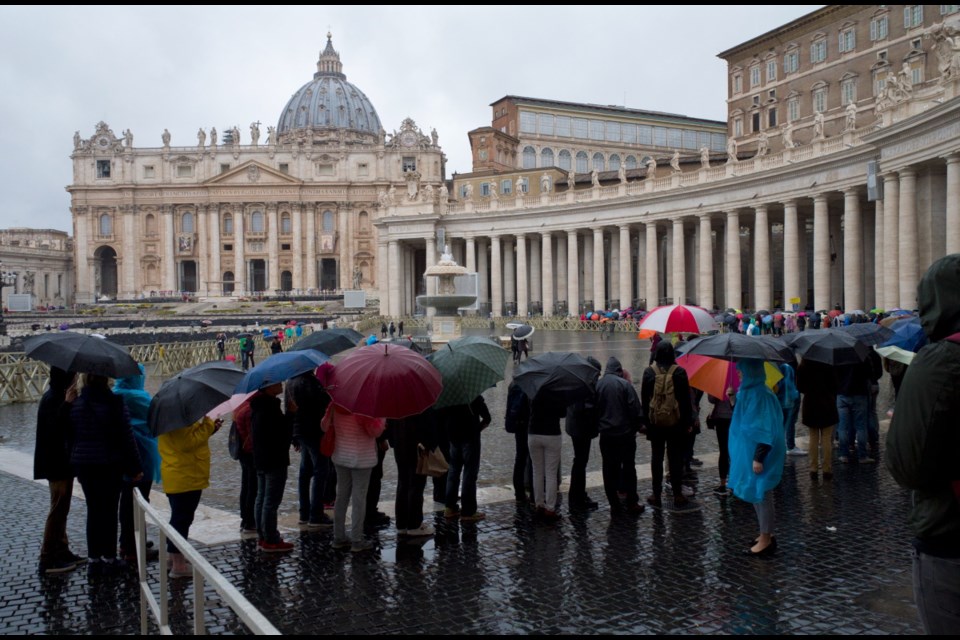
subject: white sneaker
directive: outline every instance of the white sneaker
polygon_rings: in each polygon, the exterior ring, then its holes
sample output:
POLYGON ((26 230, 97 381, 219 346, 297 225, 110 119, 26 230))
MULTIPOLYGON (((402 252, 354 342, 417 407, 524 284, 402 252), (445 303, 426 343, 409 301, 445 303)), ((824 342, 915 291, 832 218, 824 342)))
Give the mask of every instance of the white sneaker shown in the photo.
POLYGON ((786 455, 795 456, 804 456, 808 455, 808 452, 797 447, 795 447, 786 451, 786 455))
POLYGON ((421 536, 429 536, 434 534, 435 530, 433 526, 425 522, 418 527, 419 528, 406 530, 405 535, 414 537, 421 536))

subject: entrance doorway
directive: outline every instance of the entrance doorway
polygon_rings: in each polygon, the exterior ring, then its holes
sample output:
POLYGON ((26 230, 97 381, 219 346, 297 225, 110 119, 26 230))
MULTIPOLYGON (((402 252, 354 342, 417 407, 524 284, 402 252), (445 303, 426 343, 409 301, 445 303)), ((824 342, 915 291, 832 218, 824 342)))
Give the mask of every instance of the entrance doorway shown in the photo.
POLYGON ((332 258, 322 258, 320 262, 320 287, 324 290, 334 290, 338 288, 338 277, 337 260, 332 258))
POLYGON ((95 252, 96 264, 98 279, 97 294, 101 296, 108 296, 112 298, 116 298, 118 291, 117 253, 111 246, 102 246, 95 252))
POLYGON ((234 275, 232 271, 227 271, 223 273, 222 280, 222 292, 224 296, 232 295, 234 291, 235 285, 234 279, 234 275))
POLYGON ((293 289, 292 282, 292 273, 289 271, 282 271, 280 278, 280 285, 281 291, 285 292, 289 292, 293 289))
POLYGON ((249 280, 250 284, 250 291, 257 292, 263 292, 267 289, 266 270, 266 262, 262 259, 254 259, 249 261, 249 266, 250 276, 249 280))
POLYGON ((198 291, 197 265, 195 261, 189 260, 180 262, 180 286, 179 288, 181 292, 187 292, 194 293, 198 291))

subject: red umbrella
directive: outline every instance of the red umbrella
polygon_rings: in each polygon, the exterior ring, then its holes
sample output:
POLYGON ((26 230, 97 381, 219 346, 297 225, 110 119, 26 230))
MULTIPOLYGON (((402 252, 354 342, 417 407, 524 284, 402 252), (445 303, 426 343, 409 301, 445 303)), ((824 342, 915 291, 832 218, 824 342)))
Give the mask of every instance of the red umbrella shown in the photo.
POLYGON ((434 404, 442 391, 441 374, 423 356, 405 347, 381 343, 358 348, 338 363, 330 373, 328 390, 334 402, 351 412, 375 418, 392 418, 397 419, 419 414, 434 404))
POLYGON ((701 334, 719 328, 712 315, 705 309, 691 305, 668 305, 655 308, 646 315, 640 324, 639 329, 650 329, 662 333, 690 333, 701 334))

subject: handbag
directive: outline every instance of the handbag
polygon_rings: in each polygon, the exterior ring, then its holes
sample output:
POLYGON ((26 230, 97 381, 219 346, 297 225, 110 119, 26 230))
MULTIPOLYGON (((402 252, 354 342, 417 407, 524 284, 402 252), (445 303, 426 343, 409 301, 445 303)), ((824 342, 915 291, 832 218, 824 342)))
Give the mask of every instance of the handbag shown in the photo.
POLYGON ((431 450, 424 449, 421 444, 419 452, 416 469, 416 474, 434 477, 439 477, 444 475, 448 470, 448 464, 442 452, 438 447, 431 450))

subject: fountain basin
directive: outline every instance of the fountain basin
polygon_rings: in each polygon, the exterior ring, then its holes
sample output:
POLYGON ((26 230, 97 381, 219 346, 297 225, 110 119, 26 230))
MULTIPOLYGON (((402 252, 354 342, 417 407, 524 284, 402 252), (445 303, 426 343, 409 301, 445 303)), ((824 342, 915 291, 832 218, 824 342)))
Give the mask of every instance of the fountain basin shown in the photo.
POLYGON ((458 308, 472 305, 476 300, 476 296, 471 295, 441 294, 439 295, 421 295, 416 298, 417 304, 425 308, 430 307, 437 309, 435 314, 445 316, 458 315, 458 308))

